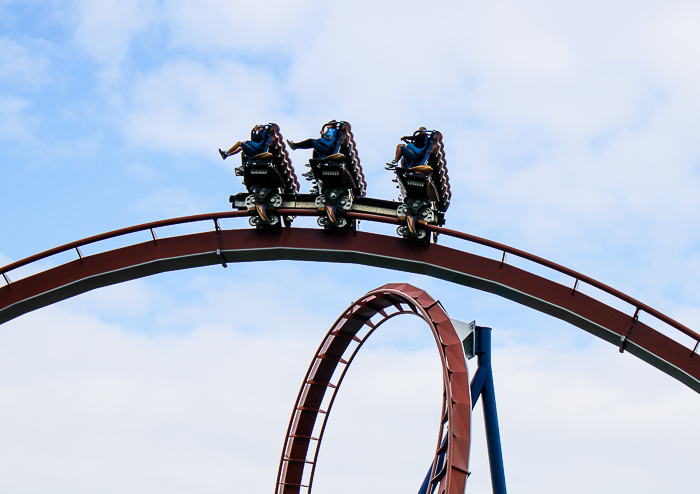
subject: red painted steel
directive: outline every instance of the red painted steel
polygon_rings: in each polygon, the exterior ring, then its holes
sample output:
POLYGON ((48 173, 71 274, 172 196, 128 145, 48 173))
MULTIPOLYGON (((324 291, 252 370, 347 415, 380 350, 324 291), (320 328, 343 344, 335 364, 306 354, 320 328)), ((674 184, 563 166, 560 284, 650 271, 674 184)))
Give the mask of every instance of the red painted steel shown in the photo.
POLYGON ((147 230, 150 230, 156 241, 153 229, 160 227, 191 223, 208 220, 213 220, 225 218, 242 217, 247 217, 251 215, 246 211, 229 211, 225 212, 205 214, 161 220, 116 230, 109 232, 93 236, 56 247, 9 264, 1 268, 0 271, 4 274, 15 269, 69 250, 101 241, 129 234, 147 230))
MULTIPOLYGON (((638 308, 667 324, 700 343, 700 334, 638 300, 592 278, 548 260, 509 246, 473 235, 433 225, 424 225, 431 231, 488 247, 526 259, 571 277, 575 279, 573 294, 580 280, 638 308)), ((10 271, 48 257, 82 246, 128 234, 151 229, 159 227, 190 223, 208 220, 249 216, 248 211, 226 211, 228 212, 211 213, 161 220, 125 228, 75 241, 40 253, 6 265, 0 271, 9 285, 10 283, 6 275, 10 271)), ((377 215, 353 212, 344 213, 349 218, 398 225, 399 221, 395 218, 377 215)), ((277 214, 291 216, 318 216, 317 209, 279 209, 277 214)))
POLYGON ((439 461, 434 461, 430 484, 437 486, 437 494, 463 494, 468 474, 471 410, 470 384, 462 344, 444 308, 424 291, 408 284, 387 284, 366 294, 348 307, 329 330, 317 351, 307 372, 295 404, 283 447, 277 479, 276 494, 300 494, 303 488, 307 494, 311 492, 319 451, 330 413, 337 393, 349 368, 362 345, 376 329, 389 319, 402 314, 411 314, 420 317, 428 324, 435 338, 442 364, 444 392, 443 411, 435 458, 446 452, 444 461, 437 472, 439 461), (324 415, 322 424, 319 429, 316 424, 319 414, 324 415), (310 475, 304 476, 306 465, 311 465, 310 475), (318 430, 318 437, 313 437, 314 430, 318 430), (330 400, 325 394, 330 389, 330 400))
MULTIPOLYGON (((628 335, 626 329, 633 317, 573 289, 506 264, 434 244, 418 244, 382 235, 288 228, 279 231, 227 230, 153 240, 108 252, 92 255, 10 283, 0 288, 0 323, 35 309, 95 288, 169 270, 230 262, 281 259, 359 263, 425 274, 497 294, 557 317, 588 331, 641 358, 700 392, 700 359, 691 348, 683 346, 641 322, 636 322, 628 335)), ((668 324, 698 342, 700 336, 688 328, 635 299, 581 274, 522 251, 471 235, 429 225, 432 231, 491 247, 535 262, 589 284, 623 300, 668 324)), ((248 216, 246 211, 230 211, 165 220, 136 226, 92 237, 41 253, 0 268, 2 274, 57 253, 113 237, 164 226, 199 221, 248 216)), ((392 224, 399 223, 395 218, 376 215, 347 212, 348 217, 392 224)), ((317 216, 317 210, 288 209, 278 210, 278 214, 293 216, 317 216)))

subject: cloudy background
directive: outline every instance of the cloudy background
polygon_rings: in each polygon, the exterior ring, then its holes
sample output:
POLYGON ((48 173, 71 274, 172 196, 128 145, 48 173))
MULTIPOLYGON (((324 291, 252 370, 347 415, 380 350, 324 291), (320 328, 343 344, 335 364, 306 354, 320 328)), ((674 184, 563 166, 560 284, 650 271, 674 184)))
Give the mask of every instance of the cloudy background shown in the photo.
MULTIPOLYGON (((696 1, 565 2, 363 1, 336 3, 312 1, 0 0, 0 265, 76 239, 146 221, 228 209, 228 195, 244 189, 232 171, 238 160, 222 161, 216 151, 246 137, 255 123, 277 122, 284 136, 294 140, 315 136, 323 123, 333 118, 351 121, 372 197, 396 198, 390 174, 383 169, 400 137, 423 125, 443 131, 453 193, 447 226, 518 247, 590 275, 641 300, 697 330, 700 326, 700 7, 696 1)), ((677 381, 577 329, 493 296, 418 276, 369 268, 288 262, 236 265, 165 274, 99 290, 21 317, 0 327, 0 490, 4 493, 174 493, 273 492, 280 451, 294 399, 313 352, 332 322, 353 299, 386 282, 409 281, 440 299, 453 317, 494 327, 496 387, 508 484, 512 493, 697 491, 700 397, 677 381)), ((373 337, 348 376, 327 431, 313 492, 416 492, 433 455, 441 400, 440 368, 431 337, 417 319, 395 319, 373 337)), ((491 491, 483 431, 477 406, 468 493, 491 491)), ((291 155, 299 173, 309 152, 297 151, 291 155)), ((173 227, 159 232, 163 237, 193 230, 173 227)), ((40 263, 44 268, 73 258, 69 256, 40 263)))

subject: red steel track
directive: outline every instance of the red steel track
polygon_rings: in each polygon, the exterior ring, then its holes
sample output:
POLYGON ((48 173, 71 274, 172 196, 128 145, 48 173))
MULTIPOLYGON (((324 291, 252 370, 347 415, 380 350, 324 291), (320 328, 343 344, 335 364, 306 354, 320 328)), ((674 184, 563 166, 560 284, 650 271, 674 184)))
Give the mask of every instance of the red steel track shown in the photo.
POLYGON ((437 344, 442 364, 444 389, 442 419, 430 481, 438 494, 463 494, 468 474, 471 410, 470 384, 462 344, 448 315, 439 303, 422 290, 407 284, 388 284, 366 294, 351 305, 332 326, 316 353, 308 370, 297 399, 288 429, 278 472, 276 494, 297 494, 304 488, 311 492, 320 446, 333 403, 347 371, 362 345, 379 326, 389 319, 402 314, 412 314, 422 318, 431 329, 437 344), (307 465, 311 467, 310 474, 305 477, 304 472, 307 465), (323 418, 320 428, 316 422, 320 414, 323 418), (444 455, 444 461, 439 461, 440 455, 444 455), (318 437, 313 436, 316 429, 318 437))
MULTIPOLYGON (((641 302, 587 276, 520 250, 467 234, 429 225, 434 232, 493 248, 504 254, 500 261, 435 244, 421 244, 390 236, 360 232, 330 232, 318 229, 288 228, 270 231, 252 229, 220 230, 218 219, 249 216, 247 211, 230 211, 165 220, 134 226, 70 243, 10 264, 0 269, 7 284, 0 288, 0 324, 28 312, 93 289, 166 271, 216 264, 269 260, 292 260, 353 263, 423 274, 496 294, 568 322, 597 336, 640 358, 700 393, 700 358, 696 353, 700 335, 669 317, 641 302), (131 233, 151 230, 153 240, 84 257, 79 247, 131 233), (79 259, 14 281, 10 281, 10 271, 56 254, 74 249, 79 259), (566 286, 505 263, 506 252, 572 277, 572 284, 566 286), (215 229, 208 232, 158 239, 152 231, 159 227, 214 219, 215 229), (581 281, 630 304, 632 314, 627 314, 576 290, 581 281), (637 319, 641 312, 649 314, 694 341, 690 348, 637 319)), ((396 219, 378 215, 347 212, 347 217, 397 225, 396 219)), ((280 209, 278 214, 292 216, 317 216, 316 210, 280 209)))

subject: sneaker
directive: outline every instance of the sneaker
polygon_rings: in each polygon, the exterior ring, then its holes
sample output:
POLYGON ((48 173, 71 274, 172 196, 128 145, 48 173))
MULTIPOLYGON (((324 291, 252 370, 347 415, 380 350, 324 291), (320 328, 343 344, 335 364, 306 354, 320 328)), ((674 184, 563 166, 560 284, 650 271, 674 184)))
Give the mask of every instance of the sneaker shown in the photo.
POLYGON ((219 148, 219 152, 223 160, 224 158, 224 161, 227 157, 227 154, 223 151, 220 149, 219 148))
POLYGON ((294 142, 287 139, 286 141, 288 145, 292 150, 296 150, 297 148, 297 144, 294 142))

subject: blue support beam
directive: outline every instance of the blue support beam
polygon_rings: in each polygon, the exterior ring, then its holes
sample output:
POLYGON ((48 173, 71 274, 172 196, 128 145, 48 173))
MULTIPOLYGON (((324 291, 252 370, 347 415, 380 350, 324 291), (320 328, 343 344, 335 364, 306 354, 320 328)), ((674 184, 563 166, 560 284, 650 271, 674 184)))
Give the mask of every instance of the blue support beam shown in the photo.
POLYGON ((491 328, 475 326, 476 350, 478 368, 471 383, 472 409, 476 405, 478 398, 482 397, 482 402, 485 425, 493 494, 507 494, 499 428, 497 414, 495 394, 491 363, 491 328))
POLYGON ((418 494, 429 494, 428 490, 430 483, 431 475, 433 467, 432 463, 423 482, 420 489, 418 494))
MULTIPOLYGON (((472 410, 480 397, 482 401, 493 494, 507 494, 498 420, 491 362, 491 328, 486 327, 474 326, 474 353, 477 357, 477 370, 470 384, 472 410)), ((418 494, 430 494, 430 479, 433 468, 432 464, 418 494)), ((443 460, 445 456, 440 456, 437 461, 443 460)), ((469 358, 474 354, 468 353, 469 358)))

